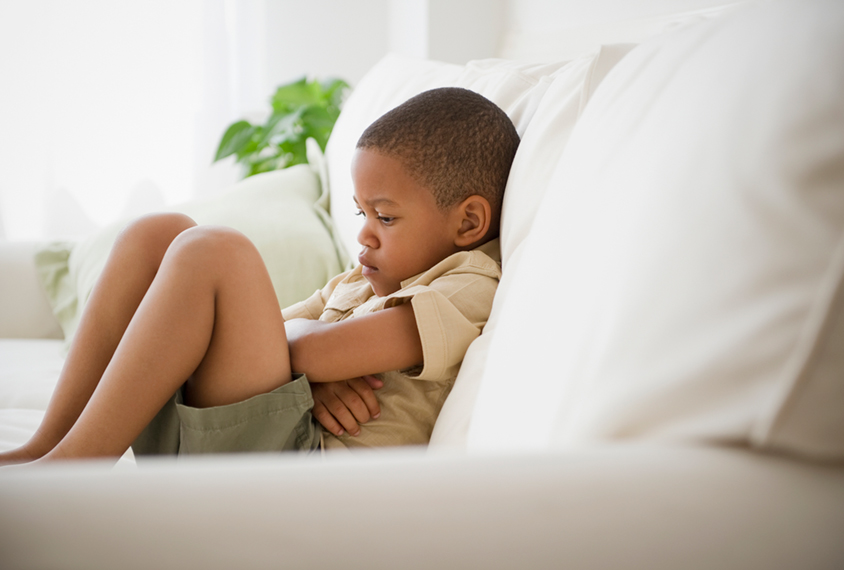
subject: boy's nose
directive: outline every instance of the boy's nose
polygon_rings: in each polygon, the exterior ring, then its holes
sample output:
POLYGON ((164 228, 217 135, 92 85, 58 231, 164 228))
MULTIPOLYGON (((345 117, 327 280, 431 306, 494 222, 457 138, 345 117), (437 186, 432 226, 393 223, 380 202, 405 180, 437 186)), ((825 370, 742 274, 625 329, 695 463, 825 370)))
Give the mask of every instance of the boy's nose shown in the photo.
POLYGON ((368 228, 368 224, 365 222, 357 237, 357 241, 358 241, 360 245, 373 249, 377 248, 379 244, 377 239, 373 232, 368 228))

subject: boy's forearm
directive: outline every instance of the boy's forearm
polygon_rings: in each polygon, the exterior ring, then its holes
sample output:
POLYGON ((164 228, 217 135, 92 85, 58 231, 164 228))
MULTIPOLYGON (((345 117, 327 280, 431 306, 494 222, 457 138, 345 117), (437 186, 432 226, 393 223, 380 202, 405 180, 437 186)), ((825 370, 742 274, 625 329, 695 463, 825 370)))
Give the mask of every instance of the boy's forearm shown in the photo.
POLYGON ((305 371, 312 368, 311 363, 317 338, 324 331, 320 330, 326 323, 317 320, 300 318, 285 321, 285 332, 286 332, 291 365, 291 370, 296 373, 307 373, 310 381, 315 381, 310 378, 314 373, 305 371))
POLYGON ((311 382, 330 382, 393 370, 408 368, 423 362, 423 354, 414 314, 410 302, 398 307, 383 310, 356 318, 333 323, 297 319, 286 322, 286 326, 292 371, 305 373, 311 382))

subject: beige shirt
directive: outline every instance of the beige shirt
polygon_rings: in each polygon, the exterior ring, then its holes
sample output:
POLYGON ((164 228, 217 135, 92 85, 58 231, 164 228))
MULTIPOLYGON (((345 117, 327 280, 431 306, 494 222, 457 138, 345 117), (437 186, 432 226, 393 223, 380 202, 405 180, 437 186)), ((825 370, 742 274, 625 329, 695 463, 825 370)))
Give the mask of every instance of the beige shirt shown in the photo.
POLYGON ((400 290, 385 297, 376 296, 368 282, 362 275, 360 266, 335 278, 309 298, 282 311, 284 319, 303 318, 334 322, 363 315, 411 301, 423 349, 423 365, 412 369, 379 374, 385 385, 377 393, 382 414, 379 418, 361 427, 361 432, 356 438, 347 434, 338 437, 323 430, 323 449, 427 444, 437 416, 455 380, 466 351, 473 340, 480 335, 489 316, 495 291, 501 276, 499 242, 497 238, 472 251, 453 254, 430 269, 402 282, 400 290))

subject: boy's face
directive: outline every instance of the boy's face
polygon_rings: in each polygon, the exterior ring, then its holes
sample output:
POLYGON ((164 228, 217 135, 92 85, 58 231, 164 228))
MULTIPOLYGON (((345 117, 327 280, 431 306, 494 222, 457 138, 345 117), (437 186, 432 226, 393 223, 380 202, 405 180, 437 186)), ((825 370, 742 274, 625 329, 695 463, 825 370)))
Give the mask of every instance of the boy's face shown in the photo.
POLYGON ((430 190, 413 179, 406 171, 398 159, 369 150, 357 149, 352 164, 352 174, 355 190, 355 201, 365 223, 357 238, 362 248, 358 258, 364 275, 378 296, 388 295, 400 289, 401 282, 430 268, 459 249, 454 243, 460 224, 454 211, 444 212, 439 209, 430 190))

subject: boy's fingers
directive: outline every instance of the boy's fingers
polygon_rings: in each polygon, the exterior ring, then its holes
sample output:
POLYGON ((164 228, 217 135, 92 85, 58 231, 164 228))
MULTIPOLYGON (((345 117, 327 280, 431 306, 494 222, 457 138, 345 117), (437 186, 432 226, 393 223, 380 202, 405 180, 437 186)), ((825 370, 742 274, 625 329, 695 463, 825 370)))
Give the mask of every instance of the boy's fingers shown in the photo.
POLYGON ((360 433, 359 418, 363 418, 364 421, 368 421, 369 417, 368 411, 359 396, 353 391, 343 382, 332 383, 334 389, 334 393, 331 398, 324 399, 323 403, 325 404, 328 410, 334 417, 353 437, 360 433))
MULTIPOLYGON (((343 434, 344 430, 353 435, 359 434, 359 425, 347 407, 335 394, 338 389, 344 389, 348 392, 353 393, 342 381, 333 383, 312 383, 311 388, 314 401, 313 415, 326 430, 338 436, 343 434)), ((364 408, 363 402, 359 402, 359 407, 364 408)), ((355 393, 354 398, 359 398, 355 393)))
MULTIPOLYGON (((380 406, 376 397, 371 383, 364 378, 358 378, 348 381, 349 386, 354 390, 361 399, 372 419, 380 417, 380 406)), ((383 382, 379 381, 381 384, 383 387, 383 382)), ((366 421, 370 419, 368 417, 366 421)))
POLYGON ((378 377, 371 375, 366 375, 361 377, 373 390, 377 390, 383 387, 384 383, 378 377))
POLYGON ((345 382, 334 382, 322 384, 311 384, 314 401, 313 415, 325 429, 336 435, 341 435, 345 431, 354 436, 360 435, 360 425, 380 416, 380 408, 374 390, 383 387, 383 382, 374 376, 354 378, 345 382))
MULTIPOLYGON (((337 382, 335 388, 335 392, 338 402, 331 402, 336 405, 340 414, 344 410, 352 415, 357 429, 357 423, 365 423, 370 420, 370 411, 358 392, 350 387, 351 380, 344 382, 337 382)), ((347 427, 351 433, 353 431, 349 425, 347 427)))
POLYGON ((329 432, 338 436, 343 434, 343 429, 333 416, 329 413, 326 407, 320 402, 315 402, 313 413, 315 419, 329 432))

